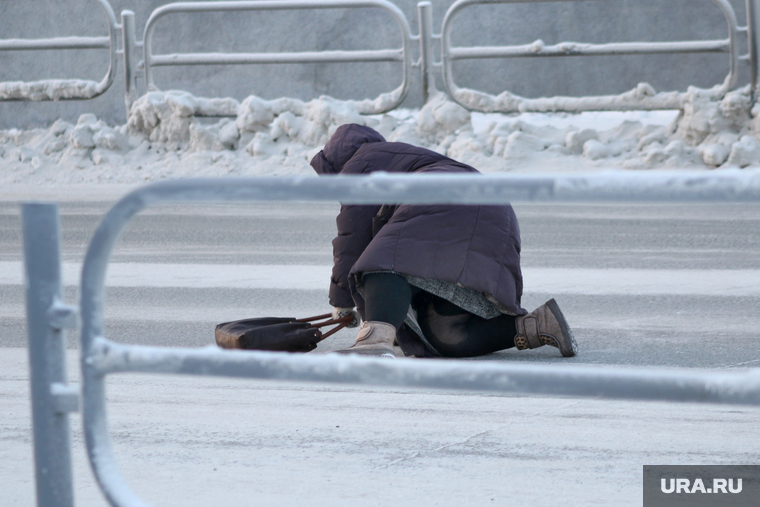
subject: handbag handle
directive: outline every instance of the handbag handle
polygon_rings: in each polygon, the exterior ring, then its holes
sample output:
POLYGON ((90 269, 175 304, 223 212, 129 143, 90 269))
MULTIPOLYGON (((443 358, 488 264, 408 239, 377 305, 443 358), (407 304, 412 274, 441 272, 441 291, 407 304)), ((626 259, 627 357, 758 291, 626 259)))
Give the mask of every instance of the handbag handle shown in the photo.
POLYGON ((324 314, 300 319, 296 319, 296 322, 311 322, 318 321, 322 319, 329 319, 323 322, 316 322, 311 324, 312 327, 319 328, 331 325, 338 324, 336 327, 321 335, 319 342, 344 328, 355 318, 350 314, 336 319, 332 319, 332 314, 330 313, 324 314))
POLYGON ((299 319, 296 319, 296 322, 310 322, 327 318, 331 317, 332 316, 331 312, 326 314, 318 315, 317 316, 307 317, 299 319))

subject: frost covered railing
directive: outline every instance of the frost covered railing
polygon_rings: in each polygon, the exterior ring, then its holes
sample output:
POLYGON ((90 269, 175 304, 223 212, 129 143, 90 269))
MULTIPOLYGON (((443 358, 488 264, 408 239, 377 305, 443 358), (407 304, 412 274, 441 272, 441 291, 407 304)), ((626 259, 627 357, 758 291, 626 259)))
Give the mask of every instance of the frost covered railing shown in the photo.
MULTIPOLYGON (((104 216, 89 245, 83 267, 80 292, 83 425, 89 459, 99 485, 112 506, 145 506, 132 492, 120 474, 110 442, 106 414, 105 379, 110 373, 145 372, 427 388, 457 389, 488 392, 584 396, 610 398, 760 405, 760 368, 743 373, 706 373, 648 368, 589 367, 566 365, 534 365, 444 360, 388 360, 346 356, 221 350, 213 346, 200 349, 155 347, 119 344, 109 340, 104 333, 104 287, 109 258, 121 231, 137 213, 149 207, 168 202, 271 201, 339 201, 344 203, 491 204, 526 201, 595 202, 760 202, 760 171, 748 170, 649 172, 643 173, 622 172, 560 175, 393 175, 313 177, 274 177, 182 180, 166 181, 141 188, 125 196, 104 216)), ((23 204, 22 217, 24 237, 25 277, 38 501, 41 506, 72 507, 68 412, 78 410, 78 392, 66 383, 63 330, 76 326, 76 309, 62 303, 57 206, 50 204, 23 204)))
POLYGON ((531 99, 518 96, 506 91, 496 96, 475 90, 457 87, 453 77, 452 61, 468 59, 543 57, 696 53, 729 53, 729 72, 723 83, 710 90, 717 99, 735 87, 737 80, 737 69, 740 58, 736 40, 740 31, 749 31, 753 91, 757 80, 756 21, 753 17, 760 14, 756 8, 757 0, 747 0, 748 28, 738 28, 735 12, 727 0, 710 0, 719 7, 725 18, 728 28, 728 38, 721 40, 708 40, 657 42, 622 42, 602 44, 563 42, 553 45, 546 45, 541 41, 523 45, 467 47, 451 47, 451 38, 454 18, 466 7, 476 5, 580 1, 576 0, 457 0, 448 10, 444 18, 441 35, 441 59, 443 78, 446 89, 451 98, 467 109, 485 112, 500 112, 504 113, 561 111, 574 112, 597 110, 633 110, 682 109, 687 94, 679 92, 667 92, 655 93, 649 86, 642 84, 630 92, 614 96, 570 97, 558 97, 531 99))
POLYGON ((143 41, 145 79, 149 90, 157 90, 153 80, 152 68, 160 66, 204 65, 310 63, 383 62, 401 62, 403 69, 402 83, 393 91, 372 99, 357 101, 353 104, 360 113, 371 114, 387 112, 399 106, 408 93, 411 65, 410 47, 411 37, 407 19, 397 6, 385 0, 259 0, 253 1, 187 2, 167 4, 153 11, 146 25, 143 41), (380 8, 390 13, 400 28, 403 47, 399 49, 367 50, 345 50, 263 53, 190 53, 152 54, 152 39, 158 20, 170 14, 179 13, 312 9, 335 9, 340 8, 380 8))
POLYGON ((35 50, 109 49, 110 58, 108 71, 100 82, 88 80, 70 79, 49 79, 31 82, 17 81, 0 82, 0 101, 41 101, 64 100, 84 100, 94 98, 104 93, 113 83, 116 69, 117 47, 117 32, 121 27, 117 24, 114 12, 107 0, 95 0, 100 6, 107 18, 109 34, 107 37, 81 37, 77 36, 42 39, 8 39, 0 40, 0 51, 35 50))
POLYGON ((497 96, 457 87, 452 72, 452 61, 465 59, 561 56, 622 55, 676 53, 729 53, 729 72, 723 83, 709 90, 717 99, 736 86, 738 61, 749 60, 751 87, 755 101, 758 82, 760 50, 760 0, 746 0, 747 27, 739 27, 733 10, 727 0, 710 0, 720 8, 728 25, 728 39, 666 42, 637 42, 598 44, 567 42, 547 46, 539 41, 527 45, 488 47, 451 47, 452 20, 467 6, 482 4, 580 1, 576 0, 458 0, 447 10, 440 35, 433 34, 431 2, 418 2, 419 35, 412 34, 407 19, 398 7, 387 0, 288 0, 184 2, 165 5, 151 12, 141 41, 136 39, 133 11, 121 11, 121 24, 117 24, 113 10, 107 0, 96 0, 107 15, 109 37, 66 37, 47 39, 0 39, 0 51, 68 49, 108 49, 111 55, 108 72, 101 82, 73 79, 53 79, 31 82, 0 82, 0 101, 82 100, 94 98, 104 93, 113 83, 118 58, 123 58, 127 116, 137 97, 137 77, 144 77, 149 90, 156 90, 152 69, 163 66, 310 63, 397 62, 402 64, 402 83, 395 89, 372 99, 349 101, 360 113, 374 114, 388 111, 400 106, 409 91, 412 67, 420 67, 423 103, 435 93, 435 73, 441 72, 446 91, 455 101, 468 109, 487 112, 616 110, 625 109, 681 109, 687 94, 679 92, 656 93, 644 84, 631 91, 617 96, 581 97, 523 98, 506 91, 497 96), (378 8, 390 13, 401 31, 402 47, 397 49, 312 51, 259 53, 188 53, 152 54, 152 37, 159 19, 175 13, 316 9, 345 9, 349 8, 378 8), (737 39, 742 32, 747 32, 749 55, 739 56, 737 39), (441 41, 441 62, 433 61, 433 41, 441 41), (412 60, 411 43, 419 41, 419 60, 412 60), (121 30, 122 49, 117 49, 117 34, 121 30), (142 50, 143 60, 138 62, 137 53, 142 50))

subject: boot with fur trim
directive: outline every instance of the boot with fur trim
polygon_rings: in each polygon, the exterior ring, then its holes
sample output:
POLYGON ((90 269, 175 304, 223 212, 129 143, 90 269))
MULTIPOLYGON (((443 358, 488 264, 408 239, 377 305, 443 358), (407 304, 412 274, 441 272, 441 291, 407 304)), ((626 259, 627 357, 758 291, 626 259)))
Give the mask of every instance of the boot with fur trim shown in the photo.
POLYGON ((515 338, 515 345, 518 350, 532 349, 547 345, 557 347, 565 358, 577 355, 578 348, 572 332, 558 305, 555 300, 551 299, 531 313, 517 318, 516 323, 517 334, 515 338))
POLYGON ((395 359, 396 355, 394 351, 394 342, 396 338, 396 330, 394 326, 387 323, 376 321, 365 321, 360 328, 354 345, 347 349, 336 351, 336 353, 345 354, 356 354, 370 356, 375 356, 395 359))

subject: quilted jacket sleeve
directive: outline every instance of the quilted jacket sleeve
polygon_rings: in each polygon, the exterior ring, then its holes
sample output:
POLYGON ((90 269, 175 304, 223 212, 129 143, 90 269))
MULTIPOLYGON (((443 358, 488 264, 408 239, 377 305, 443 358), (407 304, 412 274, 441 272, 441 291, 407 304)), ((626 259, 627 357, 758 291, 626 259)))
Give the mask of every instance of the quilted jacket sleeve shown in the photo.
POLYGON ((381 207, 377 205, 343 205, 336 220, 338 233, 332 244, 333 248, 334 264, 331 279, 329 294, 329 300, 331 305, 339 307, 351 307, 355 306, 350 292, 348 278, 350 270, 372 239, 372 219, 381 207))

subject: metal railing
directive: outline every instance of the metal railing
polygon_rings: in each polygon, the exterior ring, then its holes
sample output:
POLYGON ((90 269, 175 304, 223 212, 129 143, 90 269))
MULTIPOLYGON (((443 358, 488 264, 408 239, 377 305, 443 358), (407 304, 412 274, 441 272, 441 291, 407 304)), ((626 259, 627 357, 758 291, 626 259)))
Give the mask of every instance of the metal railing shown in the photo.
POLYGON ((760 37, 760 0, 746 0, 747 31, 748 41, 748 57, 750 68, 750 83, 753 103, 755 102, 758 89, 758 80, 760 73, 760 66, 757 61, 760 57, 760 43, 758 40, 760 37))
POLYGON ((30 82, 18 81, 0 82, 0 101, 42 101, 65 100, 82 100, 91 99, 103 94, 113 83, 116 69, 117 49, 117 32, 121 27, 117 25, 114 12, 107 0, 96 0, 107 17, 109 35, 106 37, 81 37, 77 36, 42 39, 10 39, 0 40, 0 51, 39 50, 105 49, 109 49, 109 68, 103 79, 99 82, 87 80, 69 79, 49 79, 30 82))
POLYGON ((101 82, 78 80, 53 80, 0 83, 0 101, 21 100, 80 100, 94 98, 105 92, 113 82, 118 58, 123 58, 126 112, 138 97, 137 78, 144 77, 148 90, 156 90, 153 68, 164 66, 372 62, 399 62, 402 66, 402 83, 395 89, 376 98, 350 102, 362 113, 371 114, 385 112, 399 106, 409 92, 412 67, 420 67, 423 103, 435 93, 436 74, 440 71, 445 89, 452 99, 468 109, 487 112, 552 111, 573 111, 616 109, 677 109, 682 107, 687 94, 680 92, 664 92, 651 96, 647 89, 614 96, 529 99, 505 92, 497 96, 458 87, 453 76, 452 61, 473 59, 688 53, 728 53, 730 70, 723 83, 710 90, 717 99, 736 86, 739 61, 748 60, 753 102, 758 84, 760 49, 760 0, 746 0, 747 27, 739 27, 733 10, 727 0, 710 0, 721 10, 728 27, 728 39, 663 42, 634 42, 598 44, 567 42, 551 45, 532 44, 507 46, 453 47, 451 41, 454 19, 466 7, 475 5, 510 4, 535 2, 563 2, 579 0, 458 0, 446 12, 440 35, 433 32, 431 3, 427 0, 418 4, 418 35, 412 34, 407 20, 399 8, 387 0, 288 0, 189 2, 167 4, 153 11, 146 24, 142 41, 135 37, 134 12, 123 10, 119 26, 108 0, 96 0, 108 17, 109 37, 67 37, 35 40, 13 39, 0 40, 0 51, 55 49, 110 49, 109 71, 101 82), (397 49, 246 53, 190 53, 152 54, 152 40, 158 21, 167 15, 181 13, 311 9, 335 9, 339 8, 377 8, 388 12, 398 25, 401 33, 402 47, 397 49), (747 33, 749 55, 739 56, 739 36, 747 33), (434 43, 440 41, 441 61, 434 59, 434 43), (419 59, 412 59, 412 44, 419 42, 419 59), (122 49, 117 48, 117 31, 121 31, 122 49), (142 60, 138 59, 138 51, 142 51, 142 60))
MULTIPOLYGON (((441 34, 442 70, 445 87, 451 98, 467 109, 485 112, 500 112, 504 113, 560 111, 578 112, 591 110, 668 109, 682 109, 686 93, 666 92, 651 96, 647 93, 630 93, 613 96, 579 97, 553 97, 549 99, 530 99, 511 94, 507 91, 495 96, 479 91, 457 87, 453 77, 452 61, 470 59, 619 55, 675 54, 680 53, 729 53, 729 71, 723 83, 710 90, 717 99, 736 86, 739 56, 737 38, 740 31, 734 11, 727 0, 710 0, 720 8, 728 27, 728 38, 719 40, 678 41, 668 42, 634 42, 599 44, 563 42, 553 45, 544 45, 538 41, 532 44, 505 46, 451 47, 451 38, 454 18, 466 7, 476 5, 529 3, 534 1, 549 2, 563 2, 580 0, 457 0, 448 10, 445 16, 441 34)), ((760 13, 750 8, 757 0, 748 0, 748 19, 760 13)), ((757 74, 755 61, 752 73, 754 90, 757 74)), ((751 49, 749 58, 757 58, 756 50, 751 49)), ((755 34, 754 29, 749 32, 750 39, 754 40, 755 34)), ((750 42, 750 48, 756 48, 756 43, 750 42)))
MULTIPOLYGON (((760 170, 726 170, 718 172, 682 171, 651 173, 608 173, 557 175, 393 175, 314 177, 270 177, 164 181, 137 190, 122 198, 104 217, 91 239, 83 266, 80 292, 82 397, 84 433, 90 462, 101 489, 112 505, 122 507, 144 506, 120 476, 107 431, 105 376, 123 372, 148 372, 375 385, 610 398, 760 405, 760 368, 743 373, 711 373, 643 368, 621 370, 613 367, 549 366, 461 361, 386 360, 336 355, 304 355, 246 351, 226 351, 213 347, 198 349, 154 347, 118 344, 104 337, 104 285, 109 258, 120 233, 138 212, 161 203, 240 201, 338 201, 346 203, 417 203, 502 204, 508 202, 596 202, 760 202, 760 170)), ((34 419, 34 435, 39 505, 70 507, 70 472, 67 413, 77 409, 77 396, 65 382, 61 329, 72 326, 77 310, 61 303, 57 207, 51 204, 24 204, 22 209, 34 419), (53 350, 53 354, 40 354, 34 350, 53 350)))
POLYGON ((408 22, 399 8, 386 0, 262 0, 258 1, 188 2, 168 4, 153 11, 146 25, 143 42, 145 80, 149 90, 157 90, 153 80, 152 68, 159 66, 255 64, 373 62, 401 62, 403 69, 402 84, 391 92, 383 94, 374 100, 355 101, 360 113, 373 114, 386 112, 399 106, 408 93, 411 65, 411 36, 408 22), (223 12, 286 10, 303 9, 335 9, 341 8, 379 8, 389 12, 399 26, 401 33, 402 47, 398 49, 368 50, 346 50, 262 53, 180 53, 157 55, 152 54, 152 40, 156 25, 161 18, 174 13, 223 12))
POLYGON ((59 219, 54 206, 42 204, 24 204, 22 216, 22 228, 24 232, 24 245, 26 301, 32 411, 37 502, 39 506, 73 507, 73 497, 68 412, 78 410, 78 391, 67 384, 65 353, 66 346, 65 329, 76 328, 76 314, 74 309, 63 304, 60 252, 58 226, 59 219))

